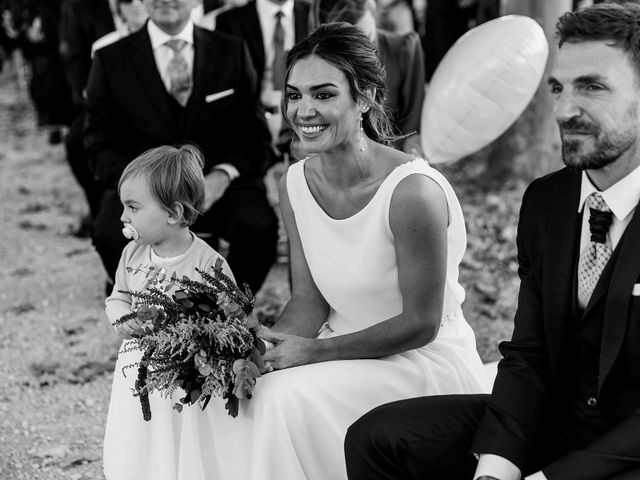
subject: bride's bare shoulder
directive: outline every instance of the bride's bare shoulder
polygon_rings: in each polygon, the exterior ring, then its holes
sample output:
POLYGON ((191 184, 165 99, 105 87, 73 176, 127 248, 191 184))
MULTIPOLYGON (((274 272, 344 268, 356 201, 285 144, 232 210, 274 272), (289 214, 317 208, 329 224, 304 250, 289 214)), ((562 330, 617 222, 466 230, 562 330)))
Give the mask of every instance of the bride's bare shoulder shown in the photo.
POLYGON ((416 159, 413 156, 385 145, 378 145, 377 151, 375 153, 376 157, 375 161, 385 170, 387 174, 391 173, 396 168, 401 165, 416 159))

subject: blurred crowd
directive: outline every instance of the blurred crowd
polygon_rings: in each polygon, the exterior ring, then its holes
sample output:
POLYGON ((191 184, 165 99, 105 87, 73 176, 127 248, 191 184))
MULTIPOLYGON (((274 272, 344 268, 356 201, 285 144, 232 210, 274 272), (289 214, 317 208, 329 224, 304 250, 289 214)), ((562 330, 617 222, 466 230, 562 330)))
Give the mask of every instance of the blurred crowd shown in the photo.
MULTIPOLYGON (((48 129, 51 144, 65 142, 69 162, 73 172, 85 192, 90 209, 95 215, 100 190, 89 172, 82 142, 83 116, 83 92, 86 87, 94 51, 105 46, 142 27, 148 18, 143 0, 0 0, 2 23, 0 30, 0 69, 18 55, 26 68, 29 93, 37 112, 38 125, 48 129)), ((407 110, 399 112, 399 130, 404 134, 418 131, 424 83, 428 81, 439 61, 456 39, 471 27, 499 15, 499 0, 382 0, 329 2, 316 0, 315 9, 311 0, 270 0, 278 6, 285 3, 308 4, 307 8, 296 8, 296 21, 307 23, 296 35, 307 33, 323 14, 325 21, 340 20, 371 25, 383 32, 405 35, 415 32, 415 41, 405 52, 408 56, 405 63, 412 68, 404 93, 400 78, 390 79, 399 93, 391 96, 392 107, 407 110)), ((234 14, 224 15, 227 11, 236 10, 239 15, 256 0, 202 0, 191 12, 196 25, 212 30, 217 28, 225 33, 243 35, 242 31, 234 32, 234 28, 242 28, 241 22, 234 20, 234 14), (220 16, 224 23, 215 25, 220 16)), ((274 142, 282 152, 286 150, 287 136, 277 109, 279 98, 278 91, 262 82, 262 98, 274 142)), ((420 148, 415 136, 406 140, 407 150, 420 148)), ((88 234, 88 217, 77 233, 88 234)), ((396 49, 387 40, 382 48, 396 49)), ((256 65, 264 80, 265 68, 256 65)), ((249 45, 254 62, 259 55, 254 53, 249 45)))
MULTIPOLYGON (((76 235, 91 236, 110 277, 122 247, 119 231, 119 205, 113 182, 125 164, 146 149, 167 142, 192 142, 204 149, 207 171, 225 175, 214 176, 222 200, 214 198, 215 210, 225 210, 224 218, 210 221, 232 225, 210 235, 243 238, 249 230, 239 225, 234 216, 241 214, 221 205, 239 205, 238 200, 229 200, 236 192, 258 187, 259 204, 264 204, 261 175, 277 161, 289 162, 291 133, 279 109, 283 91, 282 71, 287 51, 320 23, 344 21, 361 27, 376 44, 386 72, 389 105, 399 137, 396 147, 420 156, 420 120, 425 88, 444 54, 466 30, 499 16, 506 0, 75 0, 0 0, 0 68, 11 62, 25 68, 28 89, 37 113, 38 125, 48 129, 51 144, 64 142, 67 160, 86 197, 89 213, 80 221, 76 235), (155 53, 155 63, 171 99, 167 101, 162 90, 154 90, 159 102, 167 102, 167 120, 154 131, 144 131, 144 125, 159 118, 151 110, 133 120, 139 112, 130 111, 139 97, 132 92, 116 92, 112 89, 129 89, 135 73, 123 75, 91 67, 96 52, 144 28, 149 15, 161 2, 190 5, 190 24, 243 39, 251 65, 241 76, 228 81, 256 83, 246 91, 258 91, 262 120, 270 137, 269 151, 249 151, 240 137, 228 152, 220 141, 216 151, 207 151, 207 140, 197 129, 214 131, 207 122, 214 121, 217 132, 228 129, 227 144, 242 127, 241 119, 236 126, 228 119, 241 114, 226 96, 235 93, 231 88, 205 97, 197 88, 201 72, 194 67, 193 49, 185 56, 167 51, 166 61, 155 53), (184 100, 173 92, 171 73, 165 73, 163 61, 175 72, 184 66, 184 100), (197 117, 196 110, 190 108, 189 98, 198 96, 218 109, 207 110, 206 117, 197 117), (245 172, 243 161, 260 156, 260 165, 245 172), (107 241, 95 232, 108 225, 107 241), (127 106, 124 111, 112 111, 115 104, 127 106), (90 72, 94 82, 93 95, 89 80, 90 72)), ((269 213, 268 240, 246 245, 239 257, 251 257, 256 243, 274 245, 273 222, 269 213)), ((215 61, 218 72, 240 60, 227 55, 215 61)), ((265 272, 275 255, 265 252, 265 272)), ((574 9, 589 4, 594 0, 574 1, 574 9)), ((148 85, 161 85, 150 71, 148 85)), ((264 277, 260 275, 251 286, 258 290, 264 277)), ((154 69, 154 60, 149 61, 143 68, 154 69)), ((243 111, 249 116, 252 107, 243 111)))

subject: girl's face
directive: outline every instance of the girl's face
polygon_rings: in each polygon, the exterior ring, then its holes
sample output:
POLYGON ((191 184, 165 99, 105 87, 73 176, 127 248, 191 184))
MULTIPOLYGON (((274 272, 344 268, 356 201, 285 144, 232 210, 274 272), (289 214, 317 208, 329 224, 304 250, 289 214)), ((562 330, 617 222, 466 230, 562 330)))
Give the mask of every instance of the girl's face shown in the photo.
POLYGON ((146 180, 139 174, 126 179, 122 184, 120 190, 120 198, 123 205, 123 212, 120 219, 123 223, 132 225, 138 233, 137 243, 143 245, 156 245, 162 243, 170 237, 173 231, 172 226, 175 222, 171 213, 164 208, 152 195, 146 180))
POLYGON ((348 82, 344 73, 332 64, 312 54, 296 62, 291 70, 286 87, 286 115, 301 143, 300 148, 309 155, 352 145, 359 145, 359 122, 362 110, 352 98, 348 82))

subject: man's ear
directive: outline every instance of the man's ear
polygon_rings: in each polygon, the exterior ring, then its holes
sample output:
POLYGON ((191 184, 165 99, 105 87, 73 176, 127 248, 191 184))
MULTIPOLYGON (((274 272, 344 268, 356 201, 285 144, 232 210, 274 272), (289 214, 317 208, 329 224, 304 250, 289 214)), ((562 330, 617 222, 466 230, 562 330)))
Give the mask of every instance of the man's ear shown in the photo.
POLYGON ((172 207, 169 211, 168 223, 173 225, 178 224, 182 222, 184 213, 184 208, 182 204, 178 202, 174 202, 172 207))

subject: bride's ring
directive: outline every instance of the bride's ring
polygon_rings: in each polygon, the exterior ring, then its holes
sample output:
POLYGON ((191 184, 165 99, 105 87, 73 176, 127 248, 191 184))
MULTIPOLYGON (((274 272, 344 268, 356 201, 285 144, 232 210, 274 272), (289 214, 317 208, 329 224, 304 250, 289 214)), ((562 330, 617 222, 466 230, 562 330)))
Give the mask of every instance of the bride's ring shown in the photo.
POLYGON ((274 370, 273 366, 270 361, 266 361, 264 362, 265 370, 266 372, 270 372, 274 370))

